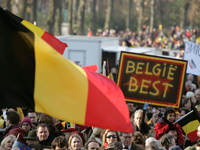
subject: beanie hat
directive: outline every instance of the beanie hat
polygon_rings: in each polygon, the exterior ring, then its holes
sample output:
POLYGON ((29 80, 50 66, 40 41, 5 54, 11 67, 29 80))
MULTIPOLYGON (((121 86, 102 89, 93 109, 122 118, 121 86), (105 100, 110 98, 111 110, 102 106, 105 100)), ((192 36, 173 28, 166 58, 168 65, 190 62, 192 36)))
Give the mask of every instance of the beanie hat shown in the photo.
POLYGON ((21 127, 23 123, 26 122, 30 124, 30 125, 32 129, 32 123, 30 119, 31 118, 25 117, 24 118, 21 122, 21 127))
POLYGON ((164 112, 164 117, 166 118, 168 113, 170 112, 174 112, 175 114, 175 109, 172 107, 167 107, 164 112))
POLYGON ((83 146, 85 143, 85 138, 83 133, 79 131, 76 131, 72 132, 69 136, 69 137, 74 134, 78 134, 81 138, 83 142, 83 146))

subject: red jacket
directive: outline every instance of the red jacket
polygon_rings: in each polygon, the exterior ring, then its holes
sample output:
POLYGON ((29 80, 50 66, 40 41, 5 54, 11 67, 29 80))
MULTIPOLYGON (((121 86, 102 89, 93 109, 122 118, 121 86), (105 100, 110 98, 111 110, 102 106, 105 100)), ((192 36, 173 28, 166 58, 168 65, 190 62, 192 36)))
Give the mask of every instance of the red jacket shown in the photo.
MULTIPOLYGON (((154 128, 155 136, 156 139, 158 140, 165 134, 169 131, 169 127, 167 123, 162 119, 164 118, 160 118, 158 122, 156 124, 154 128)), ((178 123, 174 123, 173 126, 173 128, 177 131, 177 135, 178 139, 177 139, 180 145, 183 145, 184 141, 183 133, 181 127, 178 123)))
POLYGON ((10 135, 12 134, 17 137, 19 133, 19 137, 17 141, 18 141, 26 145, 26 139, 22 138, 25 137, 27 133, 26 132, 25 130, 21 128, 17 125, 12 125, 4 131, 4 138, 5 138, 10 135))

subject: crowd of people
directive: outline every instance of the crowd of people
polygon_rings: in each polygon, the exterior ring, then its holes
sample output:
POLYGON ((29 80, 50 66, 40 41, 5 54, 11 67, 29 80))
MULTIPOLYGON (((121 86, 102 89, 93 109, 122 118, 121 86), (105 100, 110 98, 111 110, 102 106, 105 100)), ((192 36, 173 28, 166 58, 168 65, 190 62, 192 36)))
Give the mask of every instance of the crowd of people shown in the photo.
POLYGON ((126 46, 127 46, 126 40, 127 40, 133 45, 137 47, 153 47, 161 49, 178 50, 185 52, 184 51, 185 46, 184 42, 186 41, 190 41, 195 43, 200 44, 199 30, 198 28, 190 29, 183 29, 181 30, 178 25, 175 24, 175 25, 168 28, 163 29, 161 24, 158 29, 154 28, 151 32, 149 26, 143 25, 142 30, 138 32, 136 31, 131 31, 130 29, 126 29, 126 31, 121 30, 120 31, 116 25, 114 29, 112 29, 108 30, 107 28, 104 32, 102 29, 98 29, 96 34, 93 34, 90 28, 88 28, 87 35, 88 36, 96 36, 115 37, 119 37, 119 45, 126 46))
MULTIPOLYGON (((12 148, 14 141, 18 141, 35 150, 41 150, 45 149, 52 150, 64 150, 68 149, 73 150, 80 150, 84 149, 91 150, 123 150, 121 149, 136 150, 183 150, 200 149, 200 141, 191 142, 178 123, 175 123, 176 120, 182 117, 191 111, 191 105, 196 105, 197 107, 200 103, 200 90, 197 83, 194 82, 194 78, 192 74, 188 74, 185 84, 180 110, 176 111, 173 107, 165 107, 167 108, 159 107, 149 106, 145 110, 143 105, 130 102, 126 102, 130 113, 130 119, 134 129, 134 133, 126 133, 107 129, 103 129, 75 124, 70 122, 57 119, 43 113, 37 113, 30 109, 26 108, 14 108, 2 109, 2 115, 0 119, 0 139, 1 141, 0 150, 20 150, 16 147, 12 148)), ((196 134, 200 137, 200 127, 198 127, 196 134)))

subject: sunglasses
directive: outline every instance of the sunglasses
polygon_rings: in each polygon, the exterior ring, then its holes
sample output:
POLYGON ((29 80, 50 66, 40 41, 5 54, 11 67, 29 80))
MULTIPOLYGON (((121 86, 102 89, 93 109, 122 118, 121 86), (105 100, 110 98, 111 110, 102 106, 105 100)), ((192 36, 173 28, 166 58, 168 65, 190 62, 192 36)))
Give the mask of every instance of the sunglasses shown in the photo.
POLYGON ((110 137, 114 138, 117 138, 117 135, 107 135, 107 138, 112 138, 110 137))

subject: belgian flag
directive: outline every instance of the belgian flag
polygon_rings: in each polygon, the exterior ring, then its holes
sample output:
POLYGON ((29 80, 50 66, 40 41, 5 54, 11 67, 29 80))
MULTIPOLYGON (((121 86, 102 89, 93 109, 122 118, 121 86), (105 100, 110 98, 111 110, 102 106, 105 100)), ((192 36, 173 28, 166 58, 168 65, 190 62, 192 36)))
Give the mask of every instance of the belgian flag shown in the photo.
POLYGON ((200 138, 197 135, 197 129, 200 124, 200 121, 198 112, 196 110, 192 110, 184 116, 178 120, 176 122, 181 126, 183 130, 186 134, 192 143, 193 142, 195 141, 200 138))
POLYGON ((109 129, 126 132, 132 132, 133 130, 129 117, 129 112, 122 92, 118 86, 113 81, 102 75, 89 70, 85 70, 69 60, 65 58, 39 36, 35 33, 31 31, 21 23, 21 21, 8 12, 0 8, 0 90, 0 108, 19 107, 26 107, 34 109, 37 112, 42 112, 62 120, 67 120, 67 121, 83 125, 109 129))

